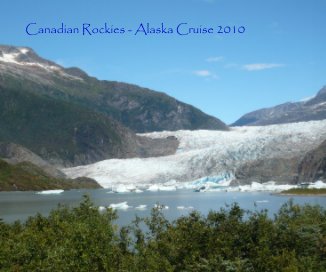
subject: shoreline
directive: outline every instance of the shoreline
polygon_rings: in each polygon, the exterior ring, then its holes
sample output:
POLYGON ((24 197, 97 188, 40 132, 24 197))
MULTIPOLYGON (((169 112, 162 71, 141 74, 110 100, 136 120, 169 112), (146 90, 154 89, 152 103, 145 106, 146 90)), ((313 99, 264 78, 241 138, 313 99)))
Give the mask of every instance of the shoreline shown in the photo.
POLYGON ((280 195, 291 196, 326 196, 326 188, 322 187, 323 188, 295 188, 287 190, 282 191, 279 193, 280 195))
POLYGON ((318 194, 319 193, 314 194, 310 193, 285 193, 279 192, 281 193, 272 193, 272 195, 287 196, 303 196, 307 197, 320 196, 326 197, 326 193, 322 193, 318 194))

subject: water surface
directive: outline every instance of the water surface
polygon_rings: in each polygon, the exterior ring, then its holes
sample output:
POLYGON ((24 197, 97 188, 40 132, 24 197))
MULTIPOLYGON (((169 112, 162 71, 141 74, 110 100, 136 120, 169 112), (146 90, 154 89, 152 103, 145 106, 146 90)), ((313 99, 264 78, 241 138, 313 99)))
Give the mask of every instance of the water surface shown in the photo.
POLYGON ((191 190, 180 190, 169 192, 151 192, 133 193, 117 194, 111 193, 106 189, 98 189, 96 190, 74 190, 66 191, 60 194, 48 195, 41 195, 34 192, 0 192, 0 217, 7 222, 12 222, 16 220, 25 220, 30 216, 40 213, 44 215, 49 214, 50 210, 56 207, 59 203, 71 206, 77 206, 80 202, 84 194, 88 194, 95 205, 102 206, 119 203, 126 201, 130 207, 126 210, 118 210, 119 218, 117 222, 120 225, 125 225, 131 222, 134 218, 136 214, 140 216, 148 216, 152 207, 157 203, 166 205, 170 208, 163 210, 168 219, 174 219, 190 212, 192 207, 205 215, 211 210, 216 210, 236 202, 244 209, 255 210, 268 209, 270 217, 279 210, 282 204, 292 198, 295 203, 302 204, 307 203, 320 205, 326 208, 326 197, 322 196, 281 196, 272 194, 269 192, 210 192, 198 193, 191 190), (134 208, 140 205, 147 205, 146 210, 137 210, 134 208))

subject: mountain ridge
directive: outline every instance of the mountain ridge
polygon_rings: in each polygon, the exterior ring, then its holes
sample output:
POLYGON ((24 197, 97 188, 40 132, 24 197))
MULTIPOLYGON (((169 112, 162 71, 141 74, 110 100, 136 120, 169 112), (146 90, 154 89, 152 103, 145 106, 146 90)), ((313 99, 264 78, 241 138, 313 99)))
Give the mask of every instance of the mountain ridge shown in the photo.
POLYGON ((58 99, 81 105, 95 111, 99 112, 120 122, 125 126, 138 133, 143 132, 168 130, 191 129, 210 129, 227 130, 228 128, 223 122, 216 118, 205 114, 197 108, 177 100, 169 96, 162 92, 157 92, 136 85, 114 81, 100 80, 90 76, 80 69, 75 67, 65 68, 50 61, 45 60, 39 57, 35 52, 28 48, 22 47, 14 48, 16 47, 0 46, 0 84, 12 86, 19 84, 19 79, 24 78, 24 83, 21 87, 33 92, 36 88, 38 94, 43 94, 58 99), (1 65, 1 61, 7 65, 1 65))
POLYGON ((260 109, 248 113, 239 118, 238 120, 231 124, 231 126, 253 126, 278 124, 287 123, 300 122, 304 121, 321 120, 326 119, 326 86, 324 86, 314 97, 306 101, 294 102, 288 102, 272 107, 260 109))

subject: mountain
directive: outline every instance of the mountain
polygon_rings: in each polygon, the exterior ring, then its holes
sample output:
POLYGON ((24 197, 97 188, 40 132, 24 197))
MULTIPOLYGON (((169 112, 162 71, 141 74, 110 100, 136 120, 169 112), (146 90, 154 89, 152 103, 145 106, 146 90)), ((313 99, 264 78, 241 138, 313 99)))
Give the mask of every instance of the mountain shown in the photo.
POLYGON ((129 84, 109 81, 101 81, 89 76, 78 68, 64 68, 52 62, 39 57, 32 49, 23 47, 0 46, 0 142, 19 144, 28 149, 47 162, 58 167, 67 167, 87 164, 106 159, 113 158, 147 157, 173 154, 178 146, 178 140, 172 137, 165 139, 153 139, 137 136, 135 132, 158 130, 197 129, 202 128, 228 130, 227 126, 219 120, 203 113, 199 110, 191 106, 178 101, 167 95, 129 84))
POLYGON ((279 105, 274 107, 257 110, 246 114, 236 121, 230 126, 243 126, 260 125, 264 125, 299 122, 314 120, 321 120, 326 119, 326 87, 323 87, 317 94, 315 97, 305 101, 293 103, 287 103, 279 105))
POLYGON ((175 139, 171 139, 154 140, 140 137, 136 135, 130 130, 124 127, 118 122, 109 117, 82 106, 24 90, 18 87, 4 87, 0 85, 0 141, 15 143, 27 148, 51 164, 58 166, 73 166, 91 163, 101 160, 111 158, 141 157, 173 154, 177 146, 175 139))
POLYGON ((222 122, 216 118, 207 115, 194 107, 181 102, 163 93, 157 92, 134 85, 119 82, 109 81, 101 81, 89 76, 83 71, 77 68, 64 68, 52 62, 39 57, 32 49, 24 47, 0 46, 0 86, 4 89, 12 89, 44 96, 65 102, 85 107, 94 112, 113 118, 135 132, 142 132, 187 129, 191 130, 200 129, 205 129, 228 130, 227 126, 222 122))
POLYGON ((93 180, 88 178, 71 179, 57 178, 50 176, 39 167, 29 162, 21 162, 17 164, 12 165, 1 159, 0 160, 0 191, 15 191, 38 190, 67 189, 91 188, 93 189, 102 187, 99 184, 93 180))

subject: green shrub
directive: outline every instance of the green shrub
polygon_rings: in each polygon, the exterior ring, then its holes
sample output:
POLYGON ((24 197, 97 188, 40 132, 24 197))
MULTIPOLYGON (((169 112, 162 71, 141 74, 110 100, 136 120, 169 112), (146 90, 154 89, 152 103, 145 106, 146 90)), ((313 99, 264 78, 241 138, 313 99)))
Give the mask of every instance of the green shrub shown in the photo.
POLYGON ((164 217, 161 205, 153 209, 150 218, 137 218, 128 226, 118 228, 114 222, 117 218, 117 213, 110 208, 101 213, 86 195, 79 206, 75 208, 60 206, 45 217, 39 214, 30 218, 25 222, 16 222, 10 225, 0 220, 0 271, 204 271, 317 271, 326 271, 326 212, 323 207, 307 205, 299 206, 290 201, 283 205, 273 219, 267 216, 267 211, 253 212, 245 211, 236 204, 218 211, 211 211, 206 216, 194 211, 171 222, 164 217))

